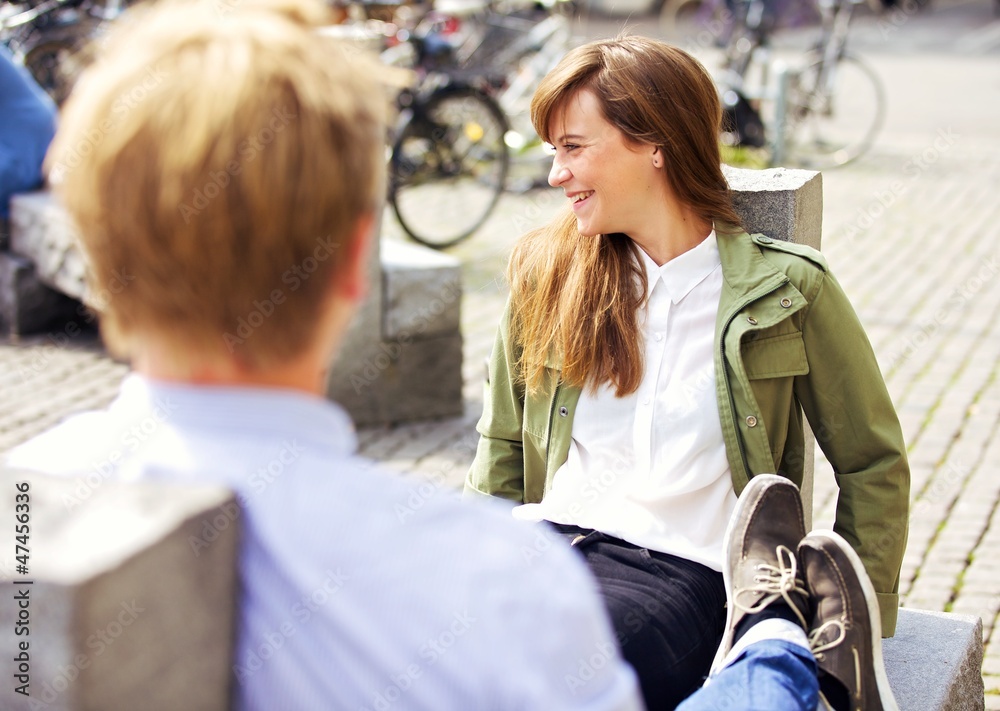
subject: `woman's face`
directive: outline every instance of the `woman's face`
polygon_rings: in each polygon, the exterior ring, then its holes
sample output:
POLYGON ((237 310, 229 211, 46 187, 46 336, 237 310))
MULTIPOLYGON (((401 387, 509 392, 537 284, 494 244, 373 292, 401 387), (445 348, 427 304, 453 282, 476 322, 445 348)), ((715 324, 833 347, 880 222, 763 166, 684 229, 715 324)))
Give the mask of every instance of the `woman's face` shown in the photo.
POLYGON ((615 233, 624 233, 639 241, 668 188, 662 169, 655 166, 654 160, 662 165, 662 154, 651 144, 638 144, 628 141, 623 133, 603 117, 598 100, 591 91, 584 89, 572 96, 551 115, 549 129, 555 152, 548 180, 551 186, 561 188, 572 204, 580 233, 586 236, 615 233))

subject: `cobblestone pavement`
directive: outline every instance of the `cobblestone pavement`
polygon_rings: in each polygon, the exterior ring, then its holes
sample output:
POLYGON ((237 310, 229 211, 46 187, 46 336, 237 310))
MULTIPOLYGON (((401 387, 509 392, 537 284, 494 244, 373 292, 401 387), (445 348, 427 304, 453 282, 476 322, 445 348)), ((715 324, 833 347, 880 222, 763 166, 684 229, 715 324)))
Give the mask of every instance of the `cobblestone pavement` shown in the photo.
MULTIPOLYGON (((1000 312, 1000 136, 994 134, 1000 109, 1000 26, 988 1, 943 4, 940 14, 902 15, 892 19, 860 18, 861 48, 887 84, 890 108, 885 130, 871 154, 854 164, 824 175, 824 251, 868 329, 903 425, 912 468, 914 505, 900 588, 904 606, 976 614, 983 619, 987 645, 984 667, 988 709, 1000 710, 1000 634, 992 635, 1000 609, 1000 312)), ((459 487, 476 446, 475 424, 481 410, 484 364, 506 293, 501 274, 515 236, 555 213, 563 198, 546 189, 502 197, 499 209, 479 233, 451 251, 463 264, 463 309, 465 412, 462 417, 395 427, 368 428, 359 432, 362 452, 404 472, 426 477, 440 487, 459 487)), ((72 413, 106 404, 127 369, 105 357, 92 334, 75 335, 83 321, 63 331, 0 345, 0 376, 5 400, 0 412, 0 453, 72 413)), ((820 454, 816 472, 815 525, 831 526, 835 492, 832 473, 820 454)), ((604 18, 582 26, 584 35, 612 34, 617 21, 604 18)), ((398 228, 387 216, 385 239, 400 239, 398 228)))

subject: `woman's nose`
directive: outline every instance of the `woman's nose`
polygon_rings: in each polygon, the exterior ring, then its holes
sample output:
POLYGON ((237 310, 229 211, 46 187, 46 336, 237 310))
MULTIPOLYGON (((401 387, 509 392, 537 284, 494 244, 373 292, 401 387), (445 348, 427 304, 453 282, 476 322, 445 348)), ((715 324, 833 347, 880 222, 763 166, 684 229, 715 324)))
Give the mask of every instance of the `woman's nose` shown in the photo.
POLYGON ((548 183, 553 187, 557 187, 568 180, 570 176, 570 171, 565 167, 561 165, 557 159, 554 159, 548 175, 548 183))

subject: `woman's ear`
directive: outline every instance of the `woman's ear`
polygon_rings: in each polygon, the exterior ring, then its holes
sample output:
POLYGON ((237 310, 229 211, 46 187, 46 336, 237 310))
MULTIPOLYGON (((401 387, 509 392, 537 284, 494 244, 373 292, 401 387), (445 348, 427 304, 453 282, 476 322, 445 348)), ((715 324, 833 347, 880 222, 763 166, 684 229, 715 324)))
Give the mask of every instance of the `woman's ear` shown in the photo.
POLYGON ((653 146, 652 157, 653 166, 658 169, 663 167, 663 161, 662 152, 658 146, 653 146))

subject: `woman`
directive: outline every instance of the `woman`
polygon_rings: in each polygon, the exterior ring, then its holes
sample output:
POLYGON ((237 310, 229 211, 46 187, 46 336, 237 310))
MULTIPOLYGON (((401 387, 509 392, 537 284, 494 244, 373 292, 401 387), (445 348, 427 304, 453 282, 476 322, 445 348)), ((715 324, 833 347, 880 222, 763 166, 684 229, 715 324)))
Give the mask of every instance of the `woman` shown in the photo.
POLYGON ((570 537, 596 575, 625 656, 638 672, 649 709, 671 708, 698 687, 708 670, 725 625, 725 594, 721 572, 722 542, 737 496, 753 475, 774 471, 802 484, 804 411, 836 473, 840 489, 836 528, 859 554, 878 593, 884 635, 893 635, 899 571, 906 538, 909 476, 900 427, 868 340, 849 303, 818 252, 743 232, 722 173, 718 145, 721 111, 716 88, 704 68, 686 52, 652 40, 630 36, 575 48, 541 83, 531 105, 535 129, 556 150, 548 182, 564 191, 570 205, 554 222, 521 238, 509 262, 510 298, 494 347, 478 452, 466 483, 468 491, 514 500, 516 518, 550 522, 570 537))

